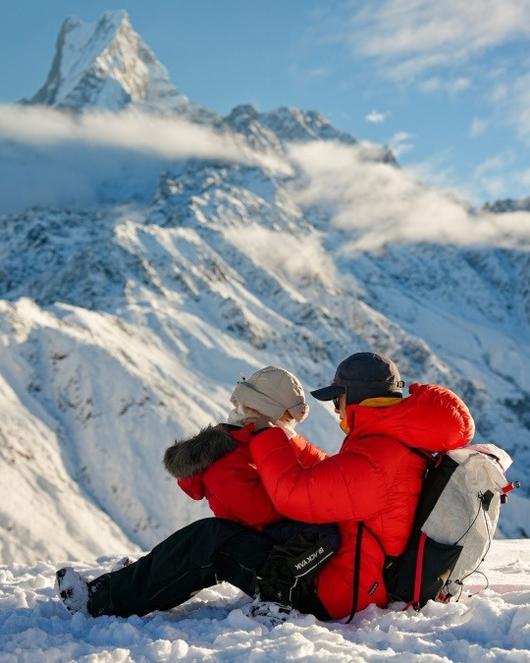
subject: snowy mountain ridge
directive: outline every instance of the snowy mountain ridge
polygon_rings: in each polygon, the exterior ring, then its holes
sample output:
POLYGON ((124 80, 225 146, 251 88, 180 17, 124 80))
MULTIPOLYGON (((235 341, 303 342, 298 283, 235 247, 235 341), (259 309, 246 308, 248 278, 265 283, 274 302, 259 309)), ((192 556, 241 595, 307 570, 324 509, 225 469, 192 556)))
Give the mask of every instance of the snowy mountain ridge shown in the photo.
MULTIPOLYGON (((261 147, 281 149, 277 142, 280 135, 282 142, 322 139, 343 141, 349 145, 357 142, 351 136, 336 129, 318 112, 283 107, 268 113, 259 113, 249 104, 237 106, 225 119, 192 101, 177 90, 171 81, 166 68, 158 60, 150 48, 133 29, 126 10, 106 11, 96 23, 88 24, 76 18, 65 19, 58 36, 55 55, 47 80, 28 103, 84 112, 93 109, 119 111, 132 107, 141 111, 176 115, 198 123, 202 123, 243 134, 255 148, 261 147)), ((388 150, 387 158, 392 159, 388 150)))
POLYGON ((65 20, 57 39, 55 56, 46 82, 29 103, 44 104, 77 111, 92 108, 101 108, 113 111, 120 111, 132 104, 146 111, 172 112, 201 121, 215 122, 217 118, 215 114, 193 103, 184 95, 178 92, 171 82, 167 70, 156 58, 151 50, 133 29, 126 10, 106 11, 95 24, 88 24, 73 18, 65 20))
MULTIPOLYGON (((479 439, 495 441, 515 457, 514 478, 521 478, 530 462, 530 355, 530 237, 526 216, 471 214, 465 205, 420 185, 399 169, 387 148, 367 145, 336 129, 320 114, 291 108, 262 113, 247 105, 238 106, 223 120, 172 94, 156 96, 169 80, 122 12, 107 14, 90 28, 68 20, 48 81, 33 100, 78 111, 134 109, 184 117, 197 125, 212 122, 217 132, 234 133, 256 154, 272 151, 286 166, 278 170, 222 158, 166 159, 154 186, 133 202, 128 192, 130 170, 104 184, 111 189, 110 204, 95 197, 92 206, 33 207, 0 218, 0 297, 1 453, 0 558, 6 562, 90 557, 146 548, 207 510, 180 493, 162 468, 162 453, 173 439, 226 416, 233 381, 266 364, 280 364, 298 374, 308 389, 329 381, 338 362, 353 351, 373 349, 393 356, 408 383, 427 380, 447 384, 466 399, 476 417, 479 439), (154 79, 141 79, 150 65, 154 79)), ((329 452, 338 448, 342 437, 331 409, 312 400, 312 412, 302 431, 329 452)), ((513 497, 501 523, 505 536, 529 536, 528 493, 513 497)))
POLYGON ((521 211, 530 211, 530 197, 515 200, 510 198, 506 199, 497 200, 491 203, 486 203, 483 208, 485 211, 499 214, 502 213, 511 213, 521 211))

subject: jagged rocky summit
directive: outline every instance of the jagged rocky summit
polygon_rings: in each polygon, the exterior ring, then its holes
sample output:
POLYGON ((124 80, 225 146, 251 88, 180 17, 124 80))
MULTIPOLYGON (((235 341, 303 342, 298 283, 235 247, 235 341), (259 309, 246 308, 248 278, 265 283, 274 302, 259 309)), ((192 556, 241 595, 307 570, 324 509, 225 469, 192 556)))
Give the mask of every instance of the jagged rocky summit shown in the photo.
MULTIPOLYGON (((67 18, 61 27, 51 68, 45 83, 27 103, 51 106, 55 108, 80 112, 90 110, 120 111, 131 108, 147 112, 180 116, 188 120, 243 135, 254 149, 281 149, 281 143, 317 140, 335 140, 348 144, 357 143, 352 136, 333 127, 327 119, 318 112, 283 107, 269 113, 260 113, 250 104, 239 105, 225 118, 192 101, 178 90, 171 81, 166 67, 160 63, 151 49, 134 30, 126 10, 106 11, 95 23, 86 23, 76 18, 67 18)), ((392 163, 394 159, 389 150, 381 150, 379 158, 392 163)))
POLYGON ((492 212, 498 214, 518 212, 530 212, 530 197, 520 199, 501 199, 490 203, 486 203, 483 207, 483 210, 487 212, 492 212))
POLYGON ((101 109, 119 111, 131 106, 144 110, 178 114, 198 120, 213 122, 217 120, 217 115, 192 102, 177 90, 171 82, 166 68, 159 62, 150 48, 133 29, 127 11, 106 11, 96 23, 89 24, 75 18, 68 18, 62 25, 56 44, 56 52, 46 82, 29 102, 73 110, 101 109))

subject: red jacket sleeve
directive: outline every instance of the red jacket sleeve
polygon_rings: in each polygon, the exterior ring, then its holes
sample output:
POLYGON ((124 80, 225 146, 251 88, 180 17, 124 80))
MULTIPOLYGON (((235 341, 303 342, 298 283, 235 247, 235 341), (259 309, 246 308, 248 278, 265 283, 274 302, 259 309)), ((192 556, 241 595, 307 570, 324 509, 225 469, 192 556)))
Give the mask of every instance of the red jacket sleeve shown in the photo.
POLYGON ((305 467, 309 467, 319 462, 327 457, 326 453, 311 443, 301 435, 298 434, 289 441, 294 450, 300 464, 305 467))
POLYGON ((328 457, 311 467, 305 468, 301 466, 291 445, 287 443, 287 436, 278 428, 270 428, 256 435, 249 446, 263 483, 276 509, 285 516, 295 520, 318 523, 368 519, 387 507, 387 481, 381 470, 366 453, 347 451, 328 457))
POLYGON ((202 478, 201 474, 196 474, 189 477, 182 479, 177 479, 177 483, 182 490, 188 495, 195 500, 199 500, 203 499, 204 495, 204 487, 202 482, 202 478))
POLYGON ((250 463, 246 466, 225 468, 222 472, 217 471, 205 474, 206 496, 215 516, 229 518, 253 527, 260 527, 278 521, 282 517, 275 508, 257 472, 250 463))

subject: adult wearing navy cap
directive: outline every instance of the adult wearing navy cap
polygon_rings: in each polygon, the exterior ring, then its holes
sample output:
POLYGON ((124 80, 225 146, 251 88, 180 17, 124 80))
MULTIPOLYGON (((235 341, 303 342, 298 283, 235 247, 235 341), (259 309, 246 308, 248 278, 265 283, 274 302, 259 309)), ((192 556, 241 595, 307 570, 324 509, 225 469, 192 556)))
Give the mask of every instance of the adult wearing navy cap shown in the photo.
POLYGON ((362 352, 351 355, 341 362, 337 368, 333 381, 330 385, 311 392, 312 396, 321 401, 337 400, 342 394, 346 394, 346 404, 359 403, 368 398, 377 397, 396 397, 401 398, 404 385, 397 366, 391 359, 378 354, 366 352, 362 352))
POLYGON ((333 620, 347 617, 373 603, 384 607, 388 601, 383 575, 386 556, 399 556, 404 550, 410 535, 427 463, 418 450, 442 452, 465 446, 474 436, 474 423, 467 407, 456 394, 441 386, 412 384, 409 397, 403 397, 403 382, 396 365, 391 359, 375 353, 364 352, 351 355, 339 364, 332 383, 311 393, 319 400, 333 401, 346 437, 338 453, 327 457, 310 468, 302 467, 287 443, 284 433, 279 428, 269 427, 258 433, 251 442, 251 453, 263 483, 276 509, 287 518, 314 523, 338 523, 342 545, 315 579, 315 593, 333 620))

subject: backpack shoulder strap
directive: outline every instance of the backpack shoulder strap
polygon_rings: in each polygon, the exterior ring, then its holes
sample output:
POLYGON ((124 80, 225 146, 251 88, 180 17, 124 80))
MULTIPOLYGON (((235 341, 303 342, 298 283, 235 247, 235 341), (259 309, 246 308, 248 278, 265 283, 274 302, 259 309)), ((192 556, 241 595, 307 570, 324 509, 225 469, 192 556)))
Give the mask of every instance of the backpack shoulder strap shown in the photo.
POLYGON ((436 460, 438 456, 434 456, 433 454, 423 449, 412 447, 403 442, 396 440, 399 443, 406 448, 412 453, 430 462, 432 462, 436 460))
MULTIPOLYGON (((420 448, 412 447, 407 444, 399 439, 395 437, 390 437, 394 441, 404 447, 412 453, 421 458, 431 463, 436 462, 440 456, 444 456, 442 452, 435 454, 420 448)), ((389 436, 383 436, 388 438, 389 436)))

